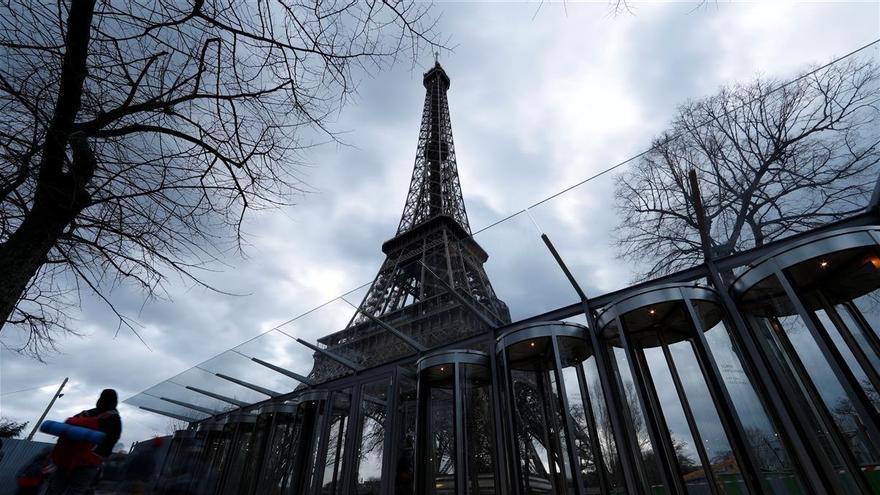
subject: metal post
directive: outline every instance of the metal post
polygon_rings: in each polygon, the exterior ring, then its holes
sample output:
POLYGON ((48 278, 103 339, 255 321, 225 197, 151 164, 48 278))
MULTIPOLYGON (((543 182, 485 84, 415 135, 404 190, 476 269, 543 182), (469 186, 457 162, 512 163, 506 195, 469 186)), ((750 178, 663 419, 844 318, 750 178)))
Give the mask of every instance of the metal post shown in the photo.
POLYGON ((818 345, 826 360, 831 367, 836 377, 854 398, 853 404, 856 410, 866 423, 868 435, 875 447, 880 447, 880 416, 856 378, 854 377, 845 360, 838 350, 828 334, 817 326, 812 314, 807 310, 793 288, 785 273, 778 269, 775 274, 788 298, 793 304, 809 332, 818 345))
MULTIPOLYGON (((562 364, 559 355, 559 349, 557 339, 555 335, 550 336, 554 361, 558 393, 561 403, 557 406, 562 408, 561 415, 564 425, 564 433, 567 438, 566 445, 568 448, 568 455, 570 459, 568 463, 575 486, 575 494, 584 495, 584 486, 579 465, 576 447, 575 443, 576 439, 572 422, 571 411, 569 404, 568 396, 562 371, 562 364)), ((560 456, 566 453, 560 452, 560 456)))
POLYGON ((496 447, 494 463, 495 467, 497 491, 503 495, 509 492, 509 485, 508 481, 509 475, 508 469, 509 462, 503 462, 514 457, 512 455, 508 458, 507 447, 504 440, 502 428, 500 396, 500 387, 497 357, 496 353, 492 347, 492 341, 489 344, 489 359, 491 386, 491 399, 493 413, 492 417, 494 434, 493 438, 496 447))
POLYGON ((627 357, 628 364, 641 402, 644 408, 647 429, 660 465, 665 485, 672 493, 684 495, 686 493, 678 468, 674 450, 671 443, 662 413, 656 398, 656 392, 650 379, 650 372, 647 368, 647 363, 643 363, 644 354, 636 350, 631 342, 620 317, 616 316, 616 320, 620 339, 627 357))
POLYGON ((578 383, 582 399, 588 429, 590 433, 590 446, 594 459, 594 465, 599 479, 600 487, 600 492, 605 495, 609 494, 611 490, 603 454, 599 442, 598 427, 593 409, 592 399, 589 394, 589 389, 583 368, 583 364, 576 366, 578 383))
POLYGON ((63 388, 64 388, 68 381, 68 377, 65 377, 55 394, 53 396, 46 408, 34 426, 34 427, 28 436, 26 441, 31 441, 50 410, 58 398, 61 397, 63 388))
POLYGON ((718 487, 716 478, 709 458, 706 452, 704 444, 684 387, 667 344, 661 341, 661 347, 667 365, 687 423, 696 447, 709 487, 710 492, 714 495, 718 495, 718 487))
POLYGON ((509 428, 506 432, 506 442, 512 463, 505 463, 512 466, 509 470, 510 474, 509 477, 511 490, 514 495, 520 495, 522 491, 520 484, 522 477, 518 448, 518 443, 516 438, 517 432, 517 428, 514 415, 516 410, 515 398, 512 383, 512 378, 508 367, 507 350, 506 346, 501 348, 501 361, 502 365, 504 396, 507 400, 506 415, 507 420, 506 423, 509 428))
POLYGON ((728 292, 730 288, 719 272, 710 248, 711 242, 699 187, 695 171, 691 169, 689 176, 692 195, 691 199, 695 209, 704 257, 704 263, 710 283, 717 291, 727 313, 732 319, 735 328, 730 334, 733 341, 742 352, 743 363, 750 376, 758 378, 754 382, 756 392, 776 426, 781 428, 785 442, 794 455, 796 468, 806 479, 807 485, 817 490, 842 495, 846 492, 840 483, 836 469, 823 454, 822 448, 811 435, 807 413, 791 403, 787 396, 785 387, 779 382, 783 374, 765 353, 745 322, 735 302, 728 292))
POLYGON ((455 465, 456 493, 467 493, 467 473, 466 469, 467 443, 464 433, 464 412, 462 392, 461 388, 462 382, 461 370, 462 364, 457 362, 451 365, 454 366, 453 383, 453 388, 452 386, 454 411, 453 418, 453 425, 455 441, 455 465))
POLYGON ((694 332, 694 337, 691 341, 697 360, 722 424, 730 439, 733 451, 742 472, 744 481, 750 492, 756 494, 764 492, 759 475, 759 467, 746 440, 746 434, 738 413, 735 408, 726 385, 705 336, 706 329, 705 325, 690 299, 685 297, 684 302, 693 324, 691 328, 694 332))
POLYGON ((580 299, 588 325, 586 332, 595 356, 603 395, 610 418, 615 442, 626 486, 629 492, 636 493, 640 489, 636 474, 639 470, 640 453, 632 451, 626 432, 626 421, 620 416, 623 411, 622 404, 618 397, 612 384, 611 375, 611 369, 605 351, 604 346, 599 337, 599 331, 597 318, 591 307, 589 299, 584 292, 551 241, 549 236, 539 230, 542 240, 580 299))

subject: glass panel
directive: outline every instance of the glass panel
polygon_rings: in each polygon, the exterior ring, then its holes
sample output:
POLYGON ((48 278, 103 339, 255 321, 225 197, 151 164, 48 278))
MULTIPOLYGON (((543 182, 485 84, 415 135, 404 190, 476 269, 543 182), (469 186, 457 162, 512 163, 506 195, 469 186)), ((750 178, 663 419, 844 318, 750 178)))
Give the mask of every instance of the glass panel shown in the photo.
POLYGON ((345 440, 349 425, 350 403, 350 389, 333 393, 332 406, 329 411, 330 417, 323 471, 321 494, 327 495, 342 494, 342 472, 345 453, 345 440))
POLYGON ((659 464, 660 460, 655 454, 648 432, 645 416, 624 350, 616 347, 612 351, 615 359, 615 369, 626 404, 627 419, 635 433, 637 447, 640 451, 643 462, 644 473, 651 488, 651 492, 659 494, 666 493, 659 464))
POLYGON ((801 362, 805 364, 805 369, 832 415, 838 427, 846 438, 853 453, 860 464, 871 464, 877 460, 877 451, 867 438, 861 419, 856 413, 851 400, 834 374, 808 330, 799 316, 787 316, 775 319, 775 323, 783 330, 791 343, 791 347, 801 362))
POLYGON ((524 494, 570 493, 572 488, 564 475, 567 456, 564 443, 565 435, 561 428, 558 388, 555 378, 555 360, 552 353, 552 344, 549 337, 542 337, 512 345, 506 350, 513 401, 515 437, 520 474, 519 484, 524 494))
POLYGON ((695 494, 708 491, 707 479, 701 467, 700 459, 681 403, 670 371, 661 348, 651 348, 643 351, 669 432, 681 475, 685 482, 688 493, 695 494))
MULTIPOLYGON (((867 375, 838 329, 834 324, 827 312, 823 309, 815 310, 815 314, 822 327, 831 338, 836 348, 843 358, 852 373, 876 408, 880 409, 880 397, 867 375)), ((873 354, 870 348, 865 347, 861 349, 867 356, 873 354)))
MULTIPOLYGON (((769 350, 782 365, 783 372, 791 384, 797 388, 797 392, 789 394, 789 399, 799 402, 803 411, 809 411, 812 422, 810 431, 815 432, 816 438, 825 451, 829 460, 839 472, 843 483, 854 493, 858 491, 839 454, 829 430, 834 425, 826 425, 822 418, 821 408, 826 407, 829 398, 836 402, 835 397, 848 401, 839 383, 833 375, 822 355, 798 316, 789 316, 781 318, 763 318, 758 321, 758 326, 762 331, 769 350), (804 358, 810 359, 809 370, 804 367, 804 358), (817 403, 812 397, 822 400, 825 404, 817 403), (822 392, 818 391, 824 387, 831 387, 822 392)), ((838 422, 847 419, 829 412, 832 421, 838 422)))
POLYGON ((747 490, 743 482, 739 467, 722 424, 691 343, 687 342, 680 342, 669 346, 670 351, 698 429, 700 437, 718 487, 722 493, 744 494, 747 490))
POLYGON ((595 357, 591 356, 588 360, 584 361, 583 368, 586 386, 595 420, 599 444, 607 475, 613 493, 625 493, 625 484, 616 445, 608 407, 603 394, 595 357))
POLYGON ((295 466, 294 477, 291 487, 291 493, 297 495, 304 492, 303 488, 309 488, 317 483, 318 469, 317 465, 321 435, 321 431, 328 409, 326 400, 320 400, 305 404, 305 410, 302 436, 308 441, 302 443, 298 455, 300 465, 295 466))
POLYGON ((424 478, 421 493, 432 494, 455 493, 455 449, 454 410, 454 392, 453 387, 454 365, 436 366, 423 373, 421 389, 425 391, 424 405, 425 437, 424 478))
POLYGON ((468 479, 467 494, 495 494, 494 461, 494 435, 491 387, 489 372, 486 367, 472 364, 460 365, 462 382, 461 391, 462 395, 467 453, 466 457, 468 479))
POLYGON ((277 412, 270 437, 268 438, 259 480, 255 494, 279 495, 283 492, 290 477, 292 456, 294 452, 295 440, 300 429, 295 421, 295 414, 277 412))
MULTIPOLYGON (((880 356, 875 348, 876 336, 871 334, 871 329, 866 329, 858 323, 858 309, 851 305, 841 305, 836 306, 835 308, 846 326, 866 355, 872 366, 876 372, 880 373, 880 356)), ((872 397, 872 400, 876 402, 877 398, 872 397)))
POLYGON ((880 338, 880 291, 874 291, 854 299, 853 298, 852 302, 865 319, 873 331, 875 336, 880 338))
POLYGON ((387 418, 387 406, 389 379, 364 385, 362 389, 361 410, 361 436, 357 461, 356 494, 361 495, 379 495, 381 488, 381 482, 387 418))
POLYGON ((587 406, 581 387, 586 385, 580 376, 579 369, 582 360, 586 357, 587 347, 583 340, 560 336, 557 340, 560 351, 560 361, 562 365, 562 377, 569 408, 568 413, 571 419, 574 430, 574 444, 577 457, 576 461, 580 471, 585 493, 600 493, 599 461, 594 454, 594 450, 596 439, 593 434, 594 422, 593 413, 587 406))
POLYGON ((411 495, 415 493, 414 481, 415 465, 415 440, 417 405, 416 386, 414 381, 406 377, 401 372, 400 377, 398 405, 396 420, 402 424, 400 436, 397 442, 397 458, 395 464, 395 470, 394 495, 411 495))
POLYGON ((253 437, 254 423, 237 423, 236 432, 234 438, 234 442, 231 446, 229 460, 223 470, 223 483, 220 493, 224 495, 237 495, 242 492, 243 487, 242 484, 244 469, 248 456, 251 450, 251 442, 253 437))
POLYGON ((704 334, 710 350, 716 362, 732 403, 738 414, 753 455, 765 486, 770 493, 791 494, 803 493, 796 480, 791 463, 779 436, 757 395, 739 357, 739 350, 734 346, 724 322, 720 321, 704 334))

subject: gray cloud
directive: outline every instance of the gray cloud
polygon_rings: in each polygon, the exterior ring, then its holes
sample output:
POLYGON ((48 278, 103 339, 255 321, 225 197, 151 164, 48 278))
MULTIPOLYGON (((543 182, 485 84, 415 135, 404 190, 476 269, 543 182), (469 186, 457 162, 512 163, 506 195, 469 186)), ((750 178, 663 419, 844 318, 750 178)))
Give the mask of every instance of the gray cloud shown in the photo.
MULTIPOLYGON (((480 228, 644 149, 672 117, 676 104, 712 93, 721 85, 762 73, 787 77, 809 63, 821 63, 877 37, 878 5, 869 4, 722 4, 690 13, 691 5, 640 5, 636 16, 608 17, 605 4, 545 5, 534 19, 535 4, 443 3, 441 29, 453 37, 454 53, 441 55, 452 81, 450 100, 458 161, 472 226, 480 228)), ((124 398, 147 388, 372 278, 382 261, 381 242, 394 234, 409 182, 423 100, 421 69, 402 65, 363 79, 359 94, 340 114, 336 124, 348 146, 323 145, 303 157, 311 165, 301 171, 312 192, 298 197, 296 207, 254 214, 246 225, 250 243, 245 260, 230 256, 221 272, 207 274, 210 284, 246 296, 224 296, 177 280, 169 286, 169 299, 143 303, 143 295, 126 286, 114 290, 113 298, 123 312, 137 319, 151 352, 123 328, 117 337, 114 317, 96 300, 85 296, 78 326, 85 337, 62 339, 60 352, 44 364, 0 350, 0 387, 3 393, 54 382, 42 390, 0 396, 2 415, 33 422, 64 375, 72 378, 68 392, 50 416, 60 418, 91 406, 101 388, 116 387, 124 398)), ((549 233, 585 287, 593 294, 624 287, 633 272, 615 260, 608 233, 615 224, 610 176, 588 184, 534 210, 533 217, 549 233)), ((477 237, 491 256, 487 268, 497 292, 520 317, 574 301, 569 287, 544 249, 529 219, 522 215, 477 237)), ((245 353, 262 353, 300 372, 310 369, 311 353, 275 332, 244 348, 245 353)), ((339 302, 287 326, 285 332, 311 340, 342 327, 352 313, 346 304, 339 302)), ((168 430, 169 420, 128 407, 123 409, 125 444, 168 430)), ((279 377, 253 367, 243 356, 226 354, 206 366, 231 366, 281 387, 279 377)), ((216 378, 196 369, 180 379, 209 384, 216 378)))

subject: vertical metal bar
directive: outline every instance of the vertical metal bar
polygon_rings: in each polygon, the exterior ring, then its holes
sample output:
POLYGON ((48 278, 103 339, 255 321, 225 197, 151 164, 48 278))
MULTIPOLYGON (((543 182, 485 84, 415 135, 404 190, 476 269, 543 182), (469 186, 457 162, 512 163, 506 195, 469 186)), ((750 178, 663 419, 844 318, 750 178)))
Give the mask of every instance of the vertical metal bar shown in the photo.
POLYGON ((332 419, 332 413, 333 403, 338 392, 335 391, 328 394, 324 402, 324 410, 319 428, 319 440, 314 463, 311 467, 313 473, 305 473, 311 483, 311 487, 306 487, 306 492, 318 495, 323 479, 323 473, 328 447, 330 423, 332 419))
POLYGON ((812 435, 807 413, 790 401, 786 393, 786 387, 779 381, 783 374, 771 356, 766 355, 766 351, 748 326, 729 292, 729 286, 721 276, 716 265, 710 258, 705 263, 711 283, 718 292, 727 314, 732 319, 734 327, 729 334, 736 347, 740 350, 744 366, 750 377, 754 377, 753 384, 767 412, 781 433, 787 449, 794 457, 794 466, 802 477, 802 483, 817 490, 840 495, 844 495, 846 491, 841 484, 836 470, 825 455, 822 447, 812 435))
POLYGON ((867 377, 874 390, 880 392, 880 375, 874 367, 865 353, 860 344, 853 335, 850 329, 843 320, 837 310, 830 302, 823 292, 818 292, 818 296, 823 308, 831 321, 843 339, 846 345, 853 355, 867 377))
MULTIPOLYGON (((538 395, 541 399, 542 412, 545 420, 542 426, 541 432, 544 437, 544 442, 551 484, 553 488, 553 493, 565 493, 564 476, 564 472, 561 473, 564 481, 560 482, 560 476, 556 474, 554 467, 554 463, 558 465, 564 469, 564 459, 558 459, 559 454, 564 456, 564 453, 559 453, 559 447, 558 442, 553 437, 553 429, 554 417, 552 407, 552 393, 548 392, 550 389, 546 369, 541 365, 536 376, 536 384, 538 388, 538 395)), ((526 492, 530 492, 531 477, 526 472, 526 492)), ((556 430, 558 435, 558 427, 556 430)))
POLYGON ((503 347, 501 351, 501 361, 503 368, 504 397, 508 401, 506 409, 507 425, 506 437, 510 455, 508 465, 513 465, 510 469, 509 484, 512 495, 521 495, 522 490, 521 483, 522 478, 519 445, 517 438, 517 426, 515 420, 516 402, 513 389, 512 376, 507 355, 507 348, 503 347))
POLYGON ((418 374, 416 380, 417 387, 416 392, 416 406, 417 410, 416 419, 415 445, 414 468, 414 487, 415 493, 423 493, 424 488, 427 484, 426 479, 426 464, 432 460, 428 458, 426 446, 431 438, 428 428, 432 412, 428 407, 428 398, 431 396, 425 392, 425 378, 418 374))
MULTIPOLYGON (((630 411, 622 382, 618 379, 619 375, 615 358, 599 339, 598 330, 590 330, 594 352, 597 358, 597 366, 605 402, 614 435, 615 444, 621 464, 627 491, 631 493, 639 493, 650 490, 650 483, 644 469, 644 464, 640 449, 637 444, 637 433, 631 421, 631 415, 626 412, 630 411)), ((594 314, 592 328, 598 328, 594 314)))
POLYGON ((491 403, 493 412, 492 417, 494 435, 492 437, 495 444, 493 464, 494 468, 496 491, 502 494, 508 494, 508 472, 507 468, 509 463, 504 461, 510 458, 507 454, 502 428, 499 375, 498 371, 497 356, 492 341, 489 341, 489 348, 490 382, 491 403))
POLYGON ((575 431, 572 421, 571 411, 569 404, 568 396, 562 371, 562 364, 559 355, 559 348, 556 336, 552 334, 550 337, 552 348, 558 392, 560 400, 561 413, 565 434, 567 438, 566 445, 568 449, 568 454, 570 459, 568 463, 575 486, 575 494, 580 495, 585 495, 584 490, 584 485, 581 473, 579 459, 576 448, 576 440, 575 431))
POLYGON ((467 442, 464 433, 466 419, 464 411, 463 402, 462 377, 461 373, 462 363, 453 363, 454 371, 453 395, 454 409, 453 421, 455 440, 455 460, 456 493, 467 494, 467 442))
POLYGON ((590 436, 590 446, 594 459, 594 464, 599 480, 601 494, 606 495, 610 493, 610 484, 608 478, 608 473, 604 457, 599 444, 598 428, 593 410, 592 399, 589 394, 589 390, 582 364, 575 367, 577 372, 578 383, 581 393, 587 426, 590 436))
POLYGON ((843 303, 851 317, 855 320, 862 330, 864 338, 868 341, 870 348, 874 354, 880 356, 880 339, 875 331, 856 304, 852 301, 848 301, 843 303))
POLYGON ((686 392, 682 383, 669 348, 667 344, 661 342, 661 346, 666 363, 669 369, 672 380, 693 439, 708 483, 710 492, 714 495, 718 495, 718 487, 714 472, 709 458, 705 450, 704 444, 691 408, 687 396, 686 392))
MULTIPOLYGON (((745 483, 750 493, 759 494, 764 492, 759 475, 758 464, 746 440, 746 434, 738 413, 734 406, 728 390, 704 333, 708 330, 690 298, 683 297, 686 308, 692 322, 691 326, 694 336, 691 342, 700 368, 725 431, 730 439, 732 448, 737 461, 745 483)), ((720 323, 724 325, 723 318, 720 323)))
POLYGON ((387 407, 385 423, 385 433, 381 474, 381 481, 380 494, 385 495, 391 495, 396 482, 397 473, 392 470, 400 454, 398 442, 404 418, 399 416, 400 398, 401 392, 400 385, 401 379, 400 368, 396 367, 392 373, 386 394, 387 398, 387 407))
MULTIPOLYGON (((834 447, 848 471, 864 493, 870 493, 870 489, 863 477, 859 466, 837 426, 831 413, 822 399, 821 395, 813 383, 805 366, 801 360, 786 333, 783 329, 773 334, 782 349, 801 384, 806 390, 808 398, 818 415, 821 425, 828 434, 834 447)), ((838 475, 837 470, 834 475, 838 475)))
POLYGON ((863 419, 869 436, 875 447, 880 447, 880 416, 849 368, 845 360, 836 347, 827 332, 820 330, 814 319, 814 315, 808 311, 794 290, 786 274, 777 267, 776 276, 787 296, 792 303, 838 379, 844 387, 854 399, 853 404, 857 412, 863 419))
POLYGON ((355 493, 356 478, 359 468, 359 462, 355 461, 359 459, 360 441, 362 434, 364 416, 362 394, 367 381, 354 385, 349 405, 349 426, 346 433, 344 456, 342 460, 342 468, 340 473, 342 481, 341 490, 335 485, 337 495, 355 493))
POLYGON ((663 420, 661 411, 655 397, 656 392, 652 393, 653 385, 650 381, 650 372, 647 368, 647 363, 643 363, 643 353, 637 353, 629 339, 619 314, 616 318, 620 340, 623 346, 638 395, 644 408, 647 429, 657 458, 661 467, 661 472, 667 489, 676 494, 686 494, 678 469, 674 450, 668 437, 668 429, 663 420))
POLYGON ((600 341, 598 324, 597 319, 591 308, 589 300, 585 293, 547 235, 540 229, 528 210, 524 210, 540 233, 542 240, 580 299, 584 309, 584 314, 588 321, 587 334, 597 360, 597 368, 611 423, 621 467, 623 471, 625 484, 630 492, 639 492, 637 473, 642 474, 642 480, 647 481, 640 469, 641 463, 640 452, 634 452, 627 439, 626 428, 626 420, 621 418, 623 409, 612 385, 609 364, 604 347, 600 341))

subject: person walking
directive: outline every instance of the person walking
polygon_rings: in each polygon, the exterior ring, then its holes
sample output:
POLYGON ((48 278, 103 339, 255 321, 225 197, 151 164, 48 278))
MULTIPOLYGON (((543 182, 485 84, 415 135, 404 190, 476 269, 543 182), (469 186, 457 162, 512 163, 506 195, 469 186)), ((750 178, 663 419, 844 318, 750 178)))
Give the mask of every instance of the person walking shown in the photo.
POLYGON ((73 441, 60 437, 51 455, 52 461, 58 468, 51 477, 46 495, 85 495, 96 484, 103 460, 110 455, 114 446, 121 436, 122 424, 117 410, 118 396, 114 389, 106 389, 101 392, 95 408, 84 411, 66 420, 65 423, 100 431, 106 435, 99 444, 73 441))

